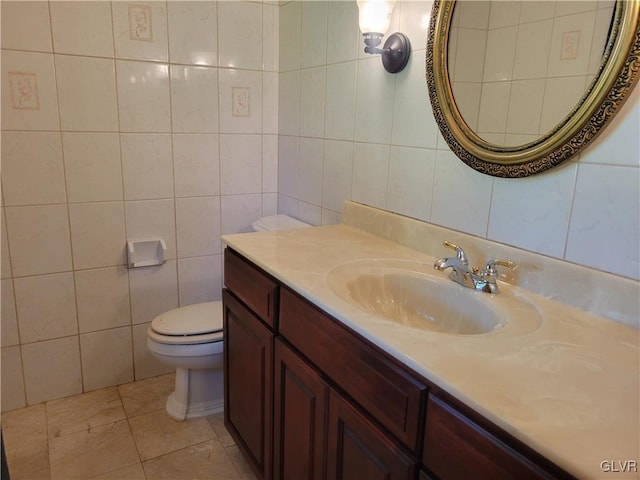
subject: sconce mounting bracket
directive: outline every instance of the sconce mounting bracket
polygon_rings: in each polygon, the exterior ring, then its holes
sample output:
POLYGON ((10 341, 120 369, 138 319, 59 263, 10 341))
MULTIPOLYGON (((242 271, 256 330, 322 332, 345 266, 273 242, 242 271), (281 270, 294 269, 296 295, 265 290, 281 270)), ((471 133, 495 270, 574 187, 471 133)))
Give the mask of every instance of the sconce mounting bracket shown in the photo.
POLYGON ((384 68, 390 73, 397 73, 403 70, 407 64, 410 56, 411 47, 410 42, 407 36, 399 32, 397 32, 390 35, 385 42, 381 51, 382 61, 384 68))

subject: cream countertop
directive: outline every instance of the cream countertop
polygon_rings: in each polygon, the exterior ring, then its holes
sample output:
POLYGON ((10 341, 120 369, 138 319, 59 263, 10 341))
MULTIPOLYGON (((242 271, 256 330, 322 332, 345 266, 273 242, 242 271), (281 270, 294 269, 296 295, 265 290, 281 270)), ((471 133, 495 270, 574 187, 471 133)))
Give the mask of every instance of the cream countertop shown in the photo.
MULTIPOLYGON (((326 274, 343 263, 361 259, 402 259, 431 265, 436 258, 347 225, 334 225, 296 230, 227 235, 222 237, 223 241, 291 288, 401 361, 546 457, 579 478, 621 478, 625 475, 603 472, 600 462, 634 460, 640 464, 640 363, 638 330, 508 285, 500 285, 505 296, 522 295, 535 304, 542 318, 540 328, 523 335, 486 335, 454 336, 403 327, 361 311, 334 294, 326 281, 326 274)), ((625 478, 638 478, 637 472, 625 478)))

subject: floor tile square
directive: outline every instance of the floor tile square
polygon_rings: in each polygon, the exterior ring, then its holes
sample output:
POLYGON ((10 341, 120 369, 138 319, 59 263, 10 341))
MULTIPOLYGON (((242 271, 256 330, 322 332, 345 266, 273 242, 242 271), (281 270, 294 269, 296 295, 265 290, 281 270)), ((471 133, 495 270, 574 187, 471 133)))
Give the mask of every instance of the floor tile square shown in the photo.
POLYGON ((231 460, 234 465, 236 469, 239 473, 242 480, 257 480, 257 478, 250 467, 245 458, 240 451, 237 446, 232 446, 225 449, 227 454, 231 460))
POLYGON ((116 388, 111 387, 57 400, 47 402, 46 407, 48 431, 49 438, 57 437, 90 429, 103 425, 112 424, 126 418, 124 409, 116 388))
POLYGON ((235 440, 233 439, 224 425, 224 412, 219 414, 214 415, 207 417, 207 418, 217 437, 223 446, 227 447, 235 445, 235 440))
POLYGON ((63 480, 84 479, 103 474, 132 464, 139 463, 139 457, 126 419, 111 424, 98 426, 74 433, 49 439, 51 471, 51 478, 63 480))
POLYGON ((175 381, 175 373, 164 375, 118 386, 118 389, 126 414, 128 418, 164 409, 168 397, 174 391, 175 381))
POLYGON ((141 460, 147 460, 181 449, 215 438, 215 433, 205 417, 191 419, 183 421, 172 420, 164 409, 130 418, 129 421, 135 442, 139 451, 141 460))
MULTIPOLYGON (((144 470, 141 463, 137 463, 132 465, 115 470, 98 476, 92 477, 88 480, 147 480, 144 470)), ((174 479, 177 480, 183 480, 181 479, 174 479)), ((191 477, 185 477, 185 479, 191 477)))
POLYGON ((46 479, 50 477, 50 469, 46 421, 46 413, 44 403, 33 406, 2 413, 2 430, 6 456, 10 469, 11 478, 15 480, 24 479, 46 479))
POLYGON ((224 480, 241 480, 240 475, 227 455, 224 448, 216 438, 145 462, 143 464, 145 472, 149 479, 159 480, 191 479, 189 478, 224 480))

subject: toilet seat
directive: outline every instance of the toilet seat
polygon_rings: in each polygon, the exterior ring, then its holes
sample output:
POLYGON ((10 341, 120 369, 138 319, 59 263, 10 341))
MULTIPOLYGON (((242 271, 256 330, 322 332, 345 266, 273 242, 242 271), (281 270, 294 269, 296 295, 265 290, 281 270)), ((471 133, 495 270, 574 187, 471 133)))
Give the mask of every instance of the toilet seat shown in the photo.
POLYGON ((222 327, 223 319, 222 302, 216 301, 190 305, 174 309, 157 316, 152 322, 148 330, 149 338, 159 343, 168 344, 198 344, 222 341, 223 337, 222 327))

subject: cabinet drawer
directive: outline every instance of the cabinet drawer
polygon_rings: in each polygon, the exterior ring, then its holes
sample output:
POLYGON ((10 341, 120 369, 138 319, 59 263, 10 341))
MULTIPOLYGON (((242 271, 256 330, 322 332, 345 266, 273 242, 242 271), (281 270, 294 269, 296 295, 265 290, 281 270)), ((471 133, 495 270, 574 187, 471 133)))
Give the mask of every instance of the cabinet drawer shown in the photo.
POLYGON ((305 354, 307 358, 337 384, 362 407, 414 452, 417 450, 421 424, 420 409, 427 388, 407 372, 336 321, 284 287, 281 294, 279 326, 280 332, 289 342, 305 354))
POLYGON ((276 305, 278 290, 277 284, 265 273, 243 258, 231 249, 227 248, 224 255, 224 275, 225 285, 243 302, 267 324, 274 328, 277 309, 276 305))
POLYGON ((430 395, 427 405, 427 410, 423 462, 429 470, 442 480, 466 478, 505 480, 516 478, 520 480, 554 478, 487 431, 435 396, 430 395))

